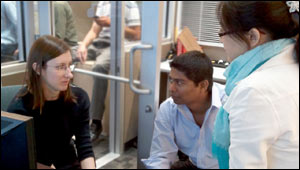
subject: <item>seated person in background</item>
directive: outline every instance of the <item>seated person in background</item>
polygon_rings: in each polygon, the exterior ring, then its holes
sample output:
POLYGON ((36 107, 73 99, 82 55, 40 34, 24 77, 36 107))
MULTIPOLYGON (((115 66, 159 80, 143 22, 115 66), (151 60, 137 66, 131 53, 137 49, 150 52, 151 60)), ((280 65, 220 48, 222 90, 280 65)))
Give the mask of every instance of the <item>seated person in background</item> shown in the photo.
POLYGON ((73 16, 72 9, 67 1, 54 1, 55 27, 55 36, 65 41, 71 48, 71 52, 72 58, 76 58, 76 53, 78 42, 77 32, 75 26, 73 16))
POLYGON ((77 46, 78 39, 76 29, 74 23, 73 15, 72 10, 68 2, 64 1, 54 1, 55 21, 55 36, 65 41, 70 47, 77 46))
POLYGON ((17 60, 18 51, 17 36, 17 18, 16 1, 1 1, 1 63, 10 61, 14 61, 17 60))
POLYGON ((213 83, 213 68, 210 59, 203 54, 197 51, 191 51, 178 56, 170 63, 171 71, 169 75, 170 91, 171 97, 162 103, 155 119, 154 125, 154 129, 151 148, 150 158, 142 160, 147 168, 164 169, 177 169, 218 168, 218 161, 212 157, 211 149, 212 143, 212 133, 215 117, 221 105, 225 95, 224 90, 224 86, 219 84, 213 83), (177 161, 177 153, 186 154, 186 159, 177 161))
POLYGON ((73 168, 95 168, 95 161, 89 131, 89 99, 87 93, 83 90, 77 87, 73 87, 69 85, 70 80, 73 76, 70 69, 70 65, 72 62, 69 46, 63 41, 57 38, 50 36, 42 36, 34 42, 29 54, 29 58, 27 62, 26 82, 26 86, 19 91, 17 95, 10 104, 7 111, 33 117, 36 141, 38 168, 45 168, 54 167, 58 169, 73 168), (76 148, 71 137, 75 135, 75 139, 76 148))
MULTIPOLYGON (((108 74, 110 70, 110 36, 111 12, 110 14, 111 5, 109 1, 100 1, 97 6, 96 16, 91 27, 91 28, 78 48, 77 54, 77 58, 83 63, 87 60, 95 60, 95 66, 93 66, 93 71, 99 73, 108 74)), ((92 116, 91 132, 92 136, 92 141, 96 141, 100 135, 102 131, 102 121, 105 109, 105 100, 107 92, 108 86, 108 80, 102 78, 94 77, 94 81, 90 112, 92 116)), ((130 40, 133 41, 140 39, 141 26, 140 17, 139 13, 138 6, 135 1, 125 1, 125 28, 124 30, 126 41, 130 40)))

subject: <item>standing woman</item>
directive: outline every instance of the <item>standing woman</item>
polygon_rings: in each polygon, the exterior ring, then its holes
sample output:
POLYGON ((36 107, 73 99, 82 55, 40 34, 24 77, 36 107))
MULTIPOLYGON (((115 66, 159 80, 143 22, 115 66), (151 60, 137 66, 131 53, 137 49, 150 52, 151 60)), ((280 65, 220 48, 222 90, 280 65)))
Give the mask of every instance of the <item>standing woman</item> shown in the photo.
POLYGON ((70 80, 73 76, 70 69, 70 65, 72 61, 69 47, 65 42, 57 38, 50 36, 42 36, 34 42, 29 54, 29 58, 27 62, 26 85, 17 95, 9 106, 8 111, 11 112, 33 117, 34 121, 35 137, 36 141, 38 168, 57 168, 61 169, 76 168, 95 168, 95 161, 89 131, 89 107, 90 105, 88 96, 86 92, 79 88, 70 86, 70 80), (75 145, 72 141, 72 135, 75 135, 75 145))
POLYGON ((221 2, 217 8, 217 12, 221 28, 219 35, 224 47, 228 60, 232 62, 227 68, 224 74, 227 79, 225 90, 228 97, 227 101, 218 113, 215 124, 213 142, 213 154, 218 159, 220 168, 299 168, 299 51, 299 2, 269 1, 271 2, 257 1, 232 1, 230 2, 221 2))

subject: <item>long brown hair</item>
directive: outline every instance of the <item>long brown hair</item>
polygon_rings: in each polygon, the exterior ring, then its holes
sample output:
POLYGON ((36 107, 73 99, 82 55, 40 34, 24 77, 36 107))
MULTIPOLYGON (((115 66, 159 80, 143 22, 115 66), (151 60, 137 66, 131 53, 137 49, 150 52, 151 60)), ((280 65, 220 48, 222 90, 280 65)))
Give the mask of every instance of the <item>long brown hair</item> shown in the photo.
MULTIPOLYGON (((299 13, 295 12, 291 14, 289 11, 289 7, 286 5, 286 1, 228 1, 226 2, 220 2, 217 8, 217 14, 219 22, 224 31, 231 31, 234 33, 229 35, 238 40, 245 41, 249 47, 249 43, 245 37, 245 33, 254 28, 260 29, 266 31, 271 35, 271 39, 275 40, 283 38, 292 38, 299 34, 299 13)), ((299 63, 299 36, 297 36, 297 41, 295 47, 296 55, 296 59, 299 63)))
MULTIPOLYGON (((47 35, 39 38, 34 42, 30 50, 28 59, 27 63, 26 74, 25 80, 27 85, 27 89, 24 93, 19 95, 20 97, 24 96, 30 92, 33 96, 33 104, 32 109, 40 108, 40 112, 41 114, 45 102, 45 98, 42 87, 41 82, 41 76, 37 72, 41 73, 41 70, 46 67, 46 63, 50 60, 55 58, 65 53, 70 50, 69 46, 62 40, 59 39, 52 36, 47 35), (36 72, 33 68, 33 63, 36 63, 36 72)), ((76 98, 72 92, 69 85, 67 89, 68 90, 60 92, 60 97, 63 97, 65 102, 69 103, 71 102, 76 103, 76 98)))

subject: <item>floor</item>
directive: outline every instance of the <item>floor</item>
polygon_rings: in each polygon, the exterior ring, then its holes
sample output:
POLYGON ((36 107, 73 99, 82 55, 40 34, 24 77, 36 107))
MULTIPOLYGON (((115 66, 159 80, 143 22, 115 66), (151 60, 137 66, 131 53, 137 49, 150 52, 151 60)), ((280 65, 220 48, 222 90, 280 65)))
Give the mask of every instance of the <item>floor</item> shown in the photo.
MULTIPOLYGON (((136 139, 134 139, 125 144, 124 153, 119 157, 111 162, 110 162, 99 169, 137 169, 137 156, 136 139)), ((108 146, 109 148, 108 142, 109 144, 108 137, 102 136, 99 139, 93 142, 93 148, 96 159, 97 159, 107 154, 109 151, 108 146)))

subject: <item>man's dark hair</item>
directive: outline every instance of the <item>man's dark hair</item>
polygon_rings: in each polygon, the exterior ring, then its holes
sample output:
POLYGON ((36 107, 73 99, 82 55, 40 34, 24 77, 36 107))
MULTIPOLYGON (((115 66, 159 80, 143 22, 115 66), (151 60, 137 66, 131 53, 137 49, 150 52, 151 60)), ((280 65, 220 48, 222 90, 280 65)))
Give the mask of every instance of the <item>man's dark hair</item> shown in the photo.
POLYGON ((178 71, 183 72, 186 77, 194 82, 194 83, 197 87, 199 83, 204 80, 208 80, 209 84, 208 88, 208 92, 211 92, 212 88, 213 80, 213 67, 210 59, 204 54, 198 51, 191 51, 180 55, 174 58, 174 60, 170 63, 170 67, 173 68, 177 69, 178 71))

